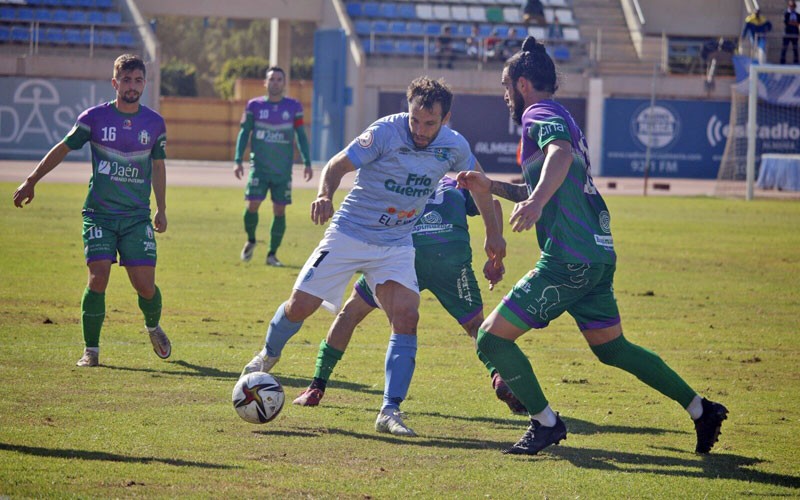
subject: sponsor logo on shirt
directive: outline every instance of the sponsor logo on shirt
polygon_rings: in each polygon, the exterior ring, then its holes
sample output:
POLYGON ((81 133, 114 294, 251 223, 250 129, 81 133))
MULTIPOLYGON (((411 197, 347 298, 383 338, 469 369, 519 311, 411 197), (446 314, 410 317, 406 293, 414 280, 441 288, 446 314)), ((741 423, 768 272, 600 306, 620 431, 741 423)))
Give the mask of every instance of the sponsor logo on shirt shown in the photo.
POLYGON ((123 122, 123 129, 130 130, 132 127, 132 123, 130 119, 125 119, 123 122))
POLYGON ((449 149, 441 148, 435 148, 434 151, 434 157, 439 161, 447 161, 450 157, 450 153, 449 149))
POLYGON ((612 236, 594 235, 594 238, 597 245, 609 249, 613 249, 613 240, 612 236))
POLYGON ((360 135, 357 139, 358 144, 363 148, 369 148, 373 143, 374 139, 373 134, 371 130, 367 130, 360 135))
POLYGON ((384 184, 386 190, 410 197, 429 197, 435 190, 430 187, 432 184, 432 179, 425 175, 420 176, 411 172, 407 177, 405 184, 401 184, 393 179, 387 179, 384 184))
POLYGON ((128 165, 122 165, 115 161, 101 160, 98 164, 98 174, 108 175, 112 181, 140 184, 145 183, 145 180, 139 178, 139 168, 128 165))
POLYGON ((537 121, 536 123, 539 127, 539 138, 541 139, 556 133, 563 133, 568 131, 564 123, 559 121, 553 121, 549 122, 541 121, 537 121))
POLYGON ((269 130, 258 130, 256 133, 256 138, 263 141, 273 143, 284 143, 288 142, 285 135, 283 131, 269 130))
POLYGON ((145 130, 143 130, 139 132, 138 137, 139 142, 143 145, 147 145, 150 141, 150 137, 149 133, 145 130))

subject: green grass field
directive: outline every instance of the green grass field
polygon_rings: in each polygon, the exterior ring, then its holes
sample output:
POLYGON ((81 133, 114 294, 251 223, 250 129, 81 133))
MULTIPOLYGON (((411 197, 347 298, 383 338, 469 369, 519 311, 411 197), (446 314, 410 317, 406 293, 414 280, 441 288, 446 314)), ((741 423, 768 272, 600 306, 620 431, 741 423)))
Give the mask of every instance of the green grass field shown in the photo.
MULTIPOLYGON (((416 374, 403 409, 420 438, 402 439, 374 432, 374 419, 381 402, 385 348, 389 333, 385 318, 376 312, 359 328, 344 359, 339 364, 320 408, 304 408, 289 404, 312 377, 317 348, 333 317, 319 310, 290 342, 274 373, 285 387, 288 403, 276 421, 259 427, 239 420, 229 396, 241 368, 262 345, 267 321, 290 291, 297 272, 323 233, 307 217, 313 190, 298 190, 289 213, 287 238, 279 254, 287 268, 264 267, 266 244, 259 244, 253 263, 240 263, 242 190, 174 187, 168 191, 169 230, 159 237, 158 283, 165 299, 162 323, 173 342, 173 356, 166 362, 153 355, 133 291, 123 270, 112 270, 99 369, 80 369, 74 366, 82 351, 78 306, 87 275, 82 257, 80 210, 86 186, 40 183, 34 203, 19 211, 9 200, 16 185, 0 184, 6 200, 0 207, 0 333, 0 497, 395 498, 639 498, 800 497, 800 370, 800 321, 800 203, 656 197, 608 197, 619 258, 616 290, 627 338, 656 351, 698 391, 730 409, 720 441, 710 456, 695 455, 692 422, 681 408, 627 374, 596 361, 569 317, 560 318, 544 331, 530 332, 520 340, 554 409, 562 413, 570 432, 568 439, 534 457, 509 457, 499 452, 520 437, 527 423, 498 402, 469 339, 428 293, 423 294, 416 374)), ((508 234, 507 280, 492 293, 482 280, 487 313, 538 255, 533 233, 508 234)), ((480 223, 474 218, 476 261, 482 266, 480 223)), ((262 211, 261 239, 268 236, 269 209, 262 211)))

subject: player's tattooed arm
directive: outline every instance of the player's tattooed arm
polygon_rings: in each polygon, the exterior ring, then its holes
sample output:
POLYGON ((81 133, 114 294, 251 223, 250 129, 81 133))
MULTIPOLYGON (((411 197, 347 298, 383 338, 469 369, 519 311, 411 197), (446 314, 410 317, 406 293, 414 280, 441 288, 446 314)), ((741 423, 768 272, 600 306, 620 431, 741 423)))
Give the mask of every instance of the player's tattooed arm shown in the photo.
POLYGON ((491 181, 491 194, 504 198, 513 202, 521 202, 528 198, 529 195, 526 184, 516 184, 493 180, 491 181))

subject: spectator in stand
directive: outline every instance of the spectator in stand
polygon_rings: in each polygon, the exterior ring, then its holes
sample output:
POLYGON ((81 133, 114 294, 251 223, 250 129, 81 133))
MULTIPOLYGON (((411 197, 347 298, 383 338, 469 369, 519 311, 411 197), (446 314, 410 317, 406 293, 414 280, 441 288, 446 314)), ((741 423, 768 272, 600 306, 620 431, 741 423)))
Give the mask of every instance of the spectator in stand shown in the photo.
POLYGON ((798 42, 800 19, 796 10, 796 0, 789 0, 787 9, 784 15, 784 20, 785 30, 782 45, 780 64, 786 64, 786 54, 789 44, 793 45, 794 64, 800 64, 798 57, 798 42))
POLYGON ((479 27, 477 23, 472 25, 470 35, 466 41, 466 53, 468 57, 478 59, 482 57, 484 50, 482 46, 483 40, 479 33, 479 27))
POLYGON ((527 0, 524 5, 523 10, 523 21, 527 24, 537 24, 542 26, 546 25, 546 22, 544 14, 544 8, 540 0, 527 0))
POLYGON ((562 40, 564 37, 563 28, 557 15, 554 15, 553 22, 549 25, 548 30, 547 38, 550 40, 562 40))
POLYGON ((436 45, 437 63, 437 68, 441 69, 445 67, 448 69, 453 69, 453 64, 455 59, 455 55, 453 46, 452 29, 450 26, 444 26, 442 33, 437 39, 436 45))
POLYGON ((522 45, 522 40, 518 37, 517 28, 511 27, 509 30, 507 37, 501 44, 499 48, 496 52, 497 57, 504 61, 519 51, 522 45))
POLYGON ((495 27, 491 32, 489 36, 485 40, 485 50, 484 54, 486 59, 500 58, 501 40, 495 27))
POLYGON ((760 9, 756 9, 755 11, 746 17, 742 37, 748 40, 752 46, 757 46, 762 50, 766 50, 766 33, 772 30, 772 23, 760 14, 760 9))

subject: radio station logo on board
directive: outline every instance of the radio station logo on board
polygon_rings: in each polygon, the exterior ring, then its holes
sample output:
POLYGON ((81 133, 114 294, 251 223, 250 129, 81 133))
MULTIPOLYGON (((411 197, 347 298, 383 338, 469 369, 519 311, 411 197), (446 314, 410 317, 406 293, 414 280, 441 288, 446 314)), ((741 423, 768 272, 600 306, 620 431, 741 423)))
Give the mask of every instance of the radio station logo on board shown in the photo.
POLYGON ((680 121, 675 113, 665 106, 656 105, 652 106, 648 104, 640 108, 633 116, 631 122, 631 132, 634 138, 640 142, 644 147, 663 148, 674 142, 680 134, 680 121))

